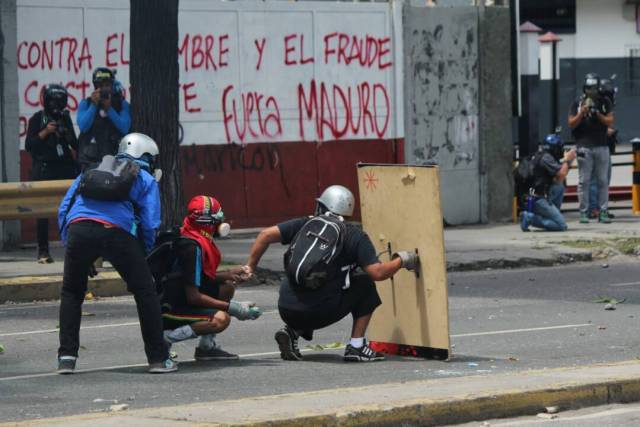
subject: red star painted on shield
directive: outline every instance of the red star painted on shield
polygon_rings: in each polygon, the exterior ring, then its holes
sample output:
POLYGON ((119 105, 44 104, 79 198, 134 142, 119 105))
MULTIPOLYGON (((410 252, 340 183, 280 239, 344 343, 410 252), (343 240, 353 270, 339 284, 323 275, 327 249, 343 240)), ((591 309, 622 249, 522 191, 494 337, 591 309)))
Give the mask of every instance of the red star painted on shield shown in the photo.
POLYGON ((375 175, 373 171, 368 171, 370 172, 365 172, 365 184, 367 189, 370 190, 376 190, 377 183, 379 179, 375 177, 375 175))

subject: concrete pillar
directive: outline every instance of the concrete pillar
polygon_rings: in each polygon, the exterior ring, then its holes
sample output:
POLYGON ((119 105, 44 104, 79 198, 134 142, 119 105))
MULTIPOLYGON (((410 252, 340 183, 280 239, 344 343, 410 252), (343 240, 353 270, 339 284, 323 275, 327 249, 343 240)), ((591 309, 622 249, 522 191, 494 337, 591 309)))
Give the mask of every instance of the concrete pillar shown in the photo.
POLYGON ((519 54, 520 66, 520 93, 521 115, 519 119, 518 131, 519 151, 521 156, 536 152, 539 138, 538 125, 539 102, 538 104, 539 74, 538 70, 539 50, 540 45, 537 39, 539 34, 542 30, 531 22, 527 21, 520 26, 520 50, 519 54))
POLYGON ((557 57, 557 44, 562 39, 550 31, 538 38, 540 45, 539 55, 540 81, 539 96, 538 96, 540 112, 539 115, 538 127, 540 141, 546 135, 555 132, 558 125, 557 119, 558 113, 558 89, 557 85, 559 73, 557 57))
MULTIPOLYGON (((18 86, 17 68, 16 59, 17 33, 16 0, 1 0, 0 5, 0 49, 2 53, 0 65, 0 181, 4 182, 11 181, 19 181, 19 166, 20 162, 19 155, 18 86)), ((4 249, 19 241, 20 235, 19 221, 0 221, 0 249, 4 249)))
POLYGON ((512 119, 511 38, 509 34, 511 23, 511 16, 508 8, 498 7, 479 8, 479 101, 479 133, 480 161, 479 165, 481 200, 481 222, 491 222, 509 220, 512 214, 512 166, 513 152, 512 119))

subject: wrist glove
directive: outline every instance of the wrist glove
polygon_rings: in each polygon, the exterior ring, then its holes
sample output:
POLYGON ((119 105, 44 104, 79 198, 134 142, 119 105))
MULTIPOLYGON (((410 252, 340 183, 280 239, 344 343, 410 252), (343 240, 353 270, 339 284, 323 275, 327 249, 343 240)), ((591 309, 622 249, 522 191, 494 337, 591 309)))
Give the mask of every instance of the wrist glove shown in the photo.
POLYGON ((403 251, 399 251, 392 254, 392 259, 400 258, 402 262, 402 267, 408 270, 413 271, 417 268, 419 263, 419 259, 418 255, 414 252, 403 251))
POLYGON ((228 313, 232 316, 242 321, 249 319, 254 320, 261 316, 262 312, 258 307, 256 307, 254 302, 243 302, 231 301, 229 304, 228 313))

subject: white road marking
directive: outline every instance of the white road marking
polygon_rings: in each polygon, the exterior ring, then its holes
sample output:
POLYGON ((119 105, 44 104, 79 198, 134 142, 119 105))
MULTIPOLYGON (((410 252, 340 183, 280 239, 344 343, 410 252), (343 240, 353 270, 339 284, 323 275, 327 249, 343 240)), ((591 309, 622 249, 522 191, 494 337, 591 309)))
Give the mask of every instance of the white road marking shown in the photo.
POLYGON ((527 417, 523 419, 503 422, 491 423, 492 426, 499 427, 515 427, 525 425, 539 424, 550 425, 558 423, 579 420, 583 420, 594 419, 604 417, 609 417, 633 413, 640 412, 640 408, 636 406, 631 408, 616 408, 608 409, 592 413, 581 415, 568 416, 560 412, 558 418, 551 420, 544 420, 527 417))
POLYGON ((562 325, 545 327, 529 328, 521 329, 505 330, 493 331, 470 333, 458 334, 450 335, 451 338, 466 337, 478 336, 495 335, 516 333, 540 331, 561 329, 574 328, 586 327, 591 326, 595 326, 591 323, 584 324, 562 325))
MULTIPOLYGON (((51 333, 55 333, 59 332, 59 329, 55 329, 37 330, 29 331, 6 333, 0 333, 0 337, 18 336, 27 335, 40 334, 51 333)), ((106 328, 122 327, 131 326, 139 326, 139 322, 129 322, 125 323, 111 324, 101 325, 87 326, 81 327, 81 330, 99 329, 106 328)), ((277 313, 277 310, 272 310, 261 313, 264 315, 277 313)))
MULTIPOLYGON (((574 328, 593 326, 593 324, 588 324, 563 325, 546 327, 506 330, 471 333, 450 335, 452 338, 456 338, 476 336, 493 335, 527 332, 574 328)), ((127 368, 142 367, 147 366, 147 364, 131 364, 97 368, 85 369, 79 369, 75 373, 85 373, 107 371, 127 368)), ((38 378, 55 376, 59 374, 53 372, 33 374, 0 378, 0 381, 7 381, 38 378)), ((279 352, 262 352, 260 353, 252 353, 239 355, 242 358, 273 356, 279 355, 279 352)), ((129 326, 138 325, 138 322, 109 325, 103 325, 91 327, 86 327, 81 329, 93 329, 101 327, 108 327, 129 326)), ((2 336, 25 334, 34 333, 55 332, 58 330, 48 330, 46 331, 36 331, 8 334, 0 334, 2 336)), ((313 351, 313 349, 302 349, 301 352, 306 352, 313 351)), ((187 359, 180 362, 189 362, 194 361, 194 359, 187 359)), ((278 312, 274 310, 263 314, 270 314, 278 312)), ((328 351, 333 350, 342 350, 342 347, 337 349, 324 349, 328 351)))
MULTIPOLYGON (((130 368, 145 367, 149 365, 146 363, 138 363, 140 364, 121 365, 84 369, 76 369, 75 374, 107 371, 130 368)), ((28 379, 59 376, 56 372, 44 372, 46 373, 31 374, 0 378, 0 382, 5 381, 23 380, 28 379)), ((281 352, 277 351, 272 352, 252 353, 239 355, 240 358, 262 357, 269 356, 279 356, 281 352)), ((190 359, 179 360, 177 364, 196 361, 192 358, 190 359)), ((300 352, 303 353, 314 351, 310 349, 301 349, 300 352)), ((343 348, 339 348, 335 349, 325 349, 326 351, 337 350, 343 350, 343 348)))
POLYGON ((626 283, 622 283, 610 284, 607 286, 616 287, 635 286, 640 285, 640 282, 628 282, 626 283))

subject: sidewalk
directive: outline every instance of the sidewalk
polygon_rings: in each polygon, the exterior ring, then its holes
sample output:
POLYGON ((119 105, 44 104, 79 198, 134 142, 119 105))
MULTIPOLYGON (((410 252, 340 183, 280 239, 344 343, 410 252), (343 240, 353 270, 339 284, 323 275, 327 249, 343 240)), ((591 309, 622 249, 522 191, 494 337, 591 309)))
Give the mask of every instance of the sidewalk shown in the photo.
MULTIPOLYGON (((464 271, 556 265, 606 259, 610 262, 640 255, 640 218, 627 214, 620 214, 611 225, 594 222, 579 225, 576 214, 568 214, 569 231, 562 233, 536 231, 522 232, 518 225, 512 223, 484 225, 450 227, 445 229, 445 245, 448 271, 464 271)), ((0 252, 0 303, 8 301, 28 301, 51 298, 58 294, 63 268, 64 249, 59 242, 53 242, 51 250, 56 263, 45 265, 35 263, 35 248, 20 249, 9 252, 0 252), (19 293, 16 286, 24 288, 19 293), (22 291, 28 284, 29 290, 22 291)), ((237 264, 244 263, 252 243, 260 229, 234 230, 231 238, 218 241, 226 263, 237 264)), ((282 256, 286 248, 281 245, 273 245, 264 256, 260 266, 266 270, 255 284, 277 282, 278 276, 272 273, 282 271, 282 256)), ((90 281, 90 289, 98 296, 111 296, 125 293, 124 285, 117 280, 117 275, 103 272, 90 281)))
POLYGON ((546 407, 556 406, 560 411, 588 406, 637 401, 640 397, 640 362, 630 362, 570 368, 536 370, 515 374, 439 379, 361 387, 356 387, 278 395, 113 413, 92 414, 0 424, 0 426, 93 426, 98 427, 130 425, 141 426, 301 426, 312 425, 335 426, 363 426, 367 425, 386 426, 409 425, 434 426, 545 412, 546 407))

